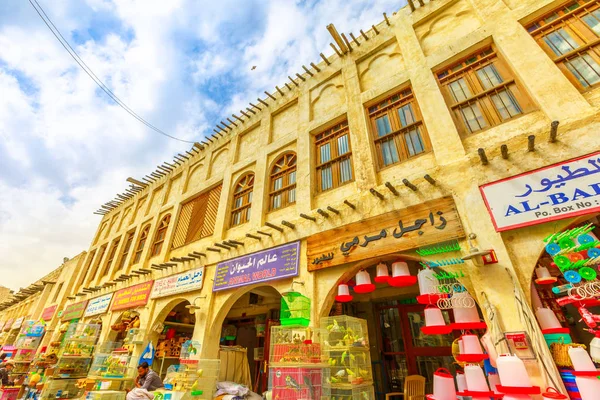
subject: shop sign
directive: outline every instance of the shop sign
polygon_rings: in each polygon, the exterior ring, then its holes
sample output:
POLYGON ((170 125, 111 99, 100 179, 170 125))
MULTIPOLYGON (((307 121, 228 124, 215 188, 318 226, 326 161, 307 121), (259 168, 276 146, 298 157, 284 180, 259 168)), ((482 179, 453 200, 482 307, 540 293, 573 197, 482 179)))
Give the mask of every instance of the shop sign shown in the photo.
POLYGON ((90 300, 84 313, 84 317, 87 317, 102 314, 108 311, 113 294, 114 293, 110 293, 90 300))
POLYGON ((25 317, 18 317, 14 322, 11 327, 11 329, 18 329, 22 326, 23 322, 25 319, 25 317))
POLYGON ((481 186, 480 190, 495 227, 498 232, 596 212, 600 211, 600 151, 595 153, 521 174, 481 186))
POLYGON ((149 299, 149 297, 154 281, 152 280, 117 291, 114 295, 114 299, 111 307, 111 311, 122 310, 146 305, 149 299))
POLYGON ((180 293, 192 291, 201 290, 203 285, 204 267, 201 267, 190 271, 164 278, 156 280, 152 289, 150 299, 158 298, 180 293))
POLYGON ((8 320, 7 320, 3 328, 4 331, 6 331, 10 330, 12 325, 14 321, 14 319, 10 319, 8 320))
POLYGON ((82 317, 87 305, 88 301, 86 300, 81 302, 71 304, 66 307, 63 311, 61 318, 63 320, 71 320, 76 319, 82 317))
POLYGON ((397 210, 340 227, 311 236, 307 240, 308 271, 313 271, 347 263, 371 258, 464 237, 464 231, 452 197, 445 197, 403 209, 397 210))
POLYGON ((297 276, 298 274, 300 242, 298 241, 226 261, 219 263, 216 268, 213 288, 213 292, 279 279, 297 276))
POLYGON ((53 317, 57 308, 57 305, 54 305, 43 309, 41 317, 41 319, 47 322, 51 320, 53 317))

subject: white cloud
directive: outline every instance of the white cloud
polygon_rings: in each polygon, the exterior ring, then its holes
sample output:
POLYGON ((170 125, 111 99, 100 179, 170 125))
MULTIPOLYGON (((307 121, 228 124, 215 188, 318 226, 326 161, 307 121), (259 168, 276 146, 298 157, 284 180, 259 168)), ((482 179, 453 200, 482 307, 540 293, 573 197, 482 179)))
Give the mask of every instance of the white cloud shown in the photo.
MULTIPOLYGON (((181 138, 198 140, 229 112, 236 112, 265 90, 271 90, 311 61, 317 62, 320 51, 330 54, 325 26, 332 21, 342 31, 365 29, 382 19, 381 13, 393 11, 401 6, 397 0, 327 0, 319 1, 263 0, 238 1, 146 0, 38 0, 60 30, 95 73, 131 108, 158 127, 181 138)), ((0 5, 0 186, 0 284, 17 289, 57 267, 65 256, 70 257, 88 248, 99 221, 91 212, 126 186, 125 177, 139 177, 150 172, 153 166, 190 147, 157 135, 139 123, 112 102, 73 61, 43 23, 28 2, 10 0, 0 5)))

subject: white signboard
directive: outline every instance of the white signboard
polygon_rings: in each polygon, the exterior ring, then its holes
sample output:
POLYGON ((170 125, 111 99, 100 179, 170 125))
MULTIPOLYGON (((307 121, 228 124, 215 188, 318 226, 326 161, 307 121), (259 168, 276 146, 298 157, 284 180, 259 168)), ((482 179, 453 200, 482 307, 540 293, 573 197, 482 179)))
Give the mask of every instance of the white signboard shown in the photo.
POLYGON ((83 316, 86 317, 102 314, 108 311, 110 304, 112 299, 113 293, 107 294, 90 300, 85 311, 83 316))
POLYGON ((156 280, 151 293, 151 298, 157 298, 190 291, 200 290, 203 286, 204 266, 187 272, 156 280))
POLYGON ((21 326, 25 318, 26 317, 20 317, 18 318, 17 318, 13 324, 12 323, 11 329, 19 329, 21 326))
POLYGON ((592 154, 518 175, 481 186, 480 190, 493 221, 496 231, 503 231, 596 212, 600 211, 600 151, 592 154))

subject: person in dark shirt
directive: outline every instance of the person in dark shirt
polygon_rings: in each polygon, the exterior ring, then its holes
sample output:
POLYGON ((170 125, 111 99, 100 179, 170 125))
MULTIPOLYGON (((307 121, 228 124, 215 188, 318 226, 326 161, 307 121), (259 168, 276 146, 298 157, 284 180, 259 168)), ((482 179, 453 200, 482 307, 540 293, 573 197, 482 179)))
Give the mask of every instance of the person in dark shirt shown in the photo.
POLYGON ((14 363, 10 360, 6 362, 1 365, 0 370, 0 383, 4 386, 8 386, 13 384, 13 379, 10 378, 10 372, 14 367, 14 363))
POLYGON ((153 391, 164 386, 162 381, 158 374, 155 371, 151 370, 147 362, 142 362, 138 367, 138 375, 135 380, 136 388, 140 388, 149 391, 153 391))

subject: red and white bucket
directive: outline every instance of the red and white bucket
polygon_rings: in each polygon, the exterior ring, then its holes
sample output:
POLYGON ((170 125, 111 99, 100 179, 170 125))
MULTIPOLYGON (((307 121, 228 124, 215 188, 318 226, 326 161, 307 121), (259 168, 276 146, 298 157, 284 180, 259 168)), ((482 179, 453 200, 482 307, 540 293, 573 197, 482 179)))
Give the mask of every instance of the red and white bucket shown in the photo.
POLYGON ((433 398, 436 400, 457 400, 456 393, 456 389, 453 375, 445 368, 438 368, 433 375, 433 398))

